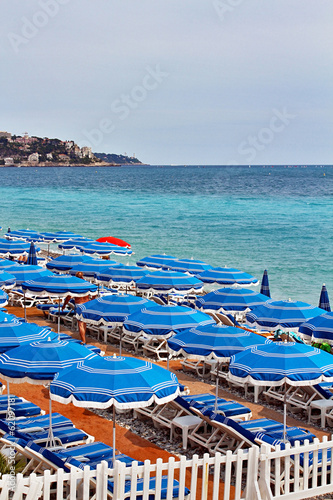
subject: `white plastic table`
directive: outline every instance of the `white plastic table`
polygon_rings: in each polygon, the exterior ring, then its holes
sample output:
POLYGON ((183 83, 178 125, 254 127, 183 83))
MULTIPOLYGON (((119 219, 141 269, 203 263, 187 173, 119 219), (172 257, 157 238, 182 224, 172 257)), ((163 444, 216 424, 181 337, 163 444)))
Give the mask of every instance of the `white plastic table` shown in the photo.
POLYGON ((176 427, 178 427, 182 429, 182 433, 183 449, 186 450, 187 448, 188 436, 188 432, 190 429, 194 429, 197 425, 204 421, 202 421, 202 419, 194 415, 185 415, 187 416, 182 416, 174 418, 171 423, 170 435, 173 436, 175 426, 176 427))
POLYGON ((325 400, 327 399, 318 399, 320 400, 315 400, 311 402, 311 406, 309 408, 308 417, 308 421, 310 421, 311 413, 311 408, 320 409, 321 415, 321 427, 323 428, 325 427, 327 410, 329 410, 333 409, 333 399, 325 400))

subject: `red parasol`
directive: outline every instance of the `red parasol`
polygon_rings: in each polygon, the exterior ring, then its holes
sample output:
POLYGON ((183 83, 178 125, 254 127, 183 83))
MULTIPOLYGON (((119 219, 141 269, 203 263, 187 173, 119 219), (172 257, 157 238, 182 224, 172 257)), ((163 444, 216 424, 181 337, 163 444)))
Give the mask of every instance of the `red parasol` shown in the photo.
POLYGON ((105 243, 105 242, 117 245, 122 247, 131 248, 131 245, 123 240, 115 237, 109 236, 107 237, 102 237, 96 240, 98 242, 100 242, 105 243))

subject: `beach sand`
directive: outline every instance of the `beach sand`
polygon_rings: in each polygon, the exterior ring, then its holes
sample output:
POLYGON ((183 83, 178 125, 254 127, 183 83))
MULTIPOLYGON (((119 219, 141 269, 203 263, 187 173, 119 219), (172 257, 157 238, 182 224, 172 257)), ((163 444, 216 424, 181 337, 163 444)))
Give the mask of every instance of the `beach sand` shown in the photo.
MULTIPOLYGON (((103 418, 88 410, 75 407, 71 404, 65 405, 52 401, 52 412, 58 412, 71 419, 77 427, 94 436, 96 441, 102 441, 112 447, 112 421, 103 418)), ((117 425, 116 433, 117 437, 117 449, 121 452, 139 460, 149 459, 154 464, 157 458, 161 458, 166 462, 173 455, 129 430, 117 425)), ((218 396, 234 400, 249 407, 252 412, 252 418, 270 418, 283 423, 282 404, 280 412, 261 404, 256 404, 234 393, 229 391, 227 387, 220 387, 218 396)), ((10 386, 11 393, 25 398, 41 407, 47 414, 49 411, 49 403, 48 390, 42 386, 27 384, 12 384, 10 386)), ((177 376, 180 383, 188 386, 192 394, 207 392, 215 394, 215 386, 198 380, 193 376, 183 373, 179 360, 170 360, 170 368, 177 376)), ((45 318, 42 312, 35 308, 27 309, 27 320, 42 325, 48 325, 56 330, 56 325, 45 318)), ((329 435, 317 427, 308 424, 304 421, 287 416, 287 426, 300 426, 309 430, 321 439, 325 435, 329 435)), ((87 342, 98 346, 108 355, 119 354, 117 346, 97 342, 94 338, 87 336, 87 342)), ((21 317, 24 316, 23 309, 15 307, 7 307, 8 312, 21 317)), ((74 333, 61 325, 61 331, 69 334, 78 339, 78 333, 74 333)), ((127 352, 123 349, 122 354, 131 356, 133 354, 127 352)), ((166 362, 157 363, 166 368, 166 362)), ((187 485, 190 479, 188 474, 187 485)))

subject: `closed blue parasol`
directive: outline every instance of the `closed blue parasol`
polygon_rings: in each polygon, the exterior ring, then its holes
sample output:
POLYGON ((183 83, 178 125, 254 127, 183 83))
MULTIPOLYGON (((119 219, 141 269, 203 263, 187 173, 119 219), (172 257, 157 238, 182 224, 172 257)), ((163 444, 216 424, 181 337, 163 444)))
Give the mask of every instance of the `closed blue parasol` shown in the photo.
POLYGON ((204 271, 212 268, 212 266, 200 260, 190 259, 175 259, 177 260, 171 259, 173 260, 166 260, 163 265, 161 269, 169 270, 186 273, 195 276, 203 272, 204 271))
POLYGON ((315 385, 321 382, 325 381, 329 382, 333 381, 333 359, 330 354, 320 350, 304 344, 285 342, 274 342, 268 345, 259 346, 250 348, 232 357, 230 363, 228 376, 231 381, 235 381, 242 384, 249 383, 261 386, 276 386, 285 385, 284 408, 284 442, 286 439, 286 384, 294 386, 302 386, 315 385))
POLYGON ((257 279, 249 274, 233 268, 226 268, 218 267, 209 269, 197 275, 199 279, 206 283, 218 284, 228 286, 234 286, 239 285, 244 287, 247 286, 258 285, 259 283, 257 279))
POLYGON ((45 265, 48 269, 63 272, 69 271, 75 265, 82 262, 88 262, 94 260, 91 256, 75 255, 62 255, 53 259, 45 265))
POLYGON ((194 327, 198 325, 207 325, 215 323, 211 317, 201 312, 188 307, 180 306, 172 306, 156 305, 152 307, 145 308, 130 315, 124 322, 124 332, 141 333, 150 336, 167 338, 172 335, 176 334, 194 327))
POLYGON ((153 269, 162 269, 164 264, 167 262, 171 261, 175 261, 178 259, 175 257, 163 254, 162 255, 156 254, 158 255, 153 255, 145 257, 139 260, 137 263, 138 266, 153 269))
POLYGON ((260 293, 244 288, 234 288, 226 287, 211 292, 197 299, 196 306, 204 311, 215 311, 219 312, 228 311, 245 311, 246 309, 255 307, 263 303, 269 299, 260 293))
POLYGON ((292 301, 290 300, 278 301, 269 300, 263 304, 254 308, 252 311, 246 314, 246 318, 249 323, 260 327, 264 327, 269 330, 274 330, 278 328, 296 329, 308 319, 321 315, 323 310, 309 304, 299 301, 292 301))
POLYGON ((87 322, 98 325, 117 326, 121 326, 127 317, 131 314, 145 307, 153 306, 157 305, 153 302, 143 298, 130 295, 105 295, 103 296, 76 307, 77 317, 80 321, 87 322))
POLYGON ((33 342, 46 341, 57 341, 58 335, 47 327, 41 327, 33 323, 26 323, 22 322, 17 319, 13 319, 10 321, 4 322, 0 322, 0 352, 3 353, 10 349, 33 342))
POLYGON ((55 276, 52 272, 40 266, 36 265, 13 265, 15 266, 5 268, 7 273, 8 272, 14 276, 16 281, 16 286, 20 286, 24 281, 31 280, 36 280, 42 277, 55 276))
POLYGON ((262 277, 260 293, 270 298, 271 297, 270 292, 268 276, 267 270, 264 270, 263 277, 262 277))
POLYGON ((305 341, 310 342, 327 342, 331 344, 333 343, 333 312, 327 312, 319 316, 313 318, 300 325, 299 330, 299 334, 305 341))
POLYGON ((232 356, 250 347, 271 342, 264 337, 242 329, 230 326, 219 325, 213 324, 201 325, 184 332, 178 334, 168 340, 169 347, 173 352, 187 356, 193 356, 198 359, 216 359, 222 362, 228 362, 232 356))
POLYGON ((324 310, 329 312, 331 311, 329 299, 327 290, 325 284, 323 284, 321 291, 319 302, 319 306, 318 307, 324 310))
POLYGON ((170 271, 152 271, 138 281, 137 282, 137 289, 142 292, 169 293, 175 292, 182 293, 200 293, 203 288, 203 282, 193 276, 191 276, 181 273, 170 271))
POLYGON ((53 400, 66 404, 71 402, 76 406, 87 408, 107 408, 113 405, 113 440, 114 460, 116 445, 115 414, 115 408, 125 409, 145 407, 154 403, 164 404, 176 398, 179 393, 179 384, 175 375, 161 367, 152 363, 131 357, 111 357, 94 359, 81 363, 74 369, 68 369, 57 375, 50 386, 50 393, 53 400))
POLYGON ((4 271, 0 271, 0 288, 6 290, 14 287, 16 282, 15 276, 9 273, 4 271))
POLYGON ((37 258, 35 246, 32 240, 31 242, 28 257, 26 263, 28 265, 32 265, 37 266, 37 258))

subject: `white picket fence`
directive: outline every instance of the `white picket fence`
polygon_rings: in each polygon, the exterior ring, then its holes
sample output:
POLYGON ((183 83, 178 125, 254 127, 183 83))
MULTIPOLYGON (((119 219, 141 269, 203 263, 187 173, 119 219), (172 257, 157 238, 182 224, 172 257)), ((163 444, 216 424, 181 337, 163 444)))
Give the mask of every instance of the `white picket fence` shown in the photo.
POLYGON ((142 466, 135 463, 130 467, 126 467, 124 463, 118 462, 115 469, 108 469, 107 463, 103 462, 93 471, 87 466, 82 470, 74 468, 68 473, 60 469, 52 476, 48 470, 42 475, 31 474, 28 478, 18 474, 14 491, 10 491, 12 478, 4 475, 0 481, 0 500, 63 500, 106 500, 110 497, 114 500, 135 500, 139 490, 142 500, 147 500, 154 491, 155 500, 160 500, 162 486, 167 489, 166 500, 171 500, 175 498, 173 490, 176 479, 179 487, 178 500, 290 500, 303 499, 322 494, 333 492, 333 472, 330 466, 333 449, 333 440, 323 439, 322 443, 316 439, 314 443, 281 450, 277 449, 273 451, 266 445, 245 450, 240 450, 233 455, 230 451, 223 455, 218 453, 212 457, 207 454, 202 458, 195 456, 190 461, 183 457, 177 462, 173 457, 167 462, 158 459, 155 465, 146 460, 142 466), (151 477, 155 478, 153 491, 151 488, 151 477), (185 484, 190 491, 186 497, 185 484), (130 487, 125 495, 125 485, 130 487))

